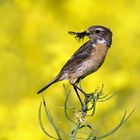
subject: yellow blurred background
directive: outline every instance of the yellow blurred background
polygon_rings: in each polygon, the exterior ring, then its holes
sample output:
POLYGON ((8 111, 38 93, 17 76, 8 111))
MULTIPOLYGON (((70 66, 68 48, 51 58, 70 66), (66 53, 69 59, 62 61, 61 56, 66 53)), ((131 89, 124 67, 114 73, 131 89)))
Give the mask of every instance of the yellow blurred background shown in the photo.
MULTIPOLYGON (((113 92, 117 91, 117 96, 105 103, 99 103, 98 105, 96 114, 91 121, 96 128, 97 132, 99 135, 109 130, 118 124, 123 114, 124 110, 128 110, 128 113, 133 107, 137 108, 135 112, 126 124, 118 131, 107 139, 118 140, 140 140, 140 135, 139 131, 140 127, 140 61, 140 1, 138 0, 81 0, 0 0, 0 140, 39 140, 48 139, 40 128, 38 120, 38 110, 41 100, 41 96, 37 95, 36 92, 56 76, 61 68, 70 57, 82 44, 77 42, 72 36, 68 35, 67 31, 83 31, 92 25, 103 25, 109 27, 113 32, 113 43, 111 48, 103 65, 99 71, 89 76, 82 81, 82 85, 87 92, 90 92, 104 83, 106 92, 113 92)), ((55 84, 46 91, 45 97, 50 110, 56 122, 60 128, 67 130, 72 128, 65 118, 63 113, 64 95, 62 84, 65 83, 69 90, 71 87, 68 82, 60 82, 55 84)), ((77 98, 74 94, 75 101, 79 102, 77 98)), ((47 128, 51 129, 49 125, 47 128)))

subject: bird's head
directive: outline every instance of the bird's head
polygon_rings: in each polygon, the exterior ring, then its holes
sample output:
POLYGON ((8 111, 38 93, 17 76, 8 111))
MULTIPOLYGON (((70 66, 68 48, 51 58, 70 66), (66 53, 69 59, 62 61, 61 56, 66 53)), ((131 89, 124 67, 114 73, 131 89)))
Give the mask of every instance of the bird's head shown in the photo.
POLYGON ((87 29, 86 34, 90 39, 90 40, 94 42, 95 41, 97 43, 102 43, 100 44, 104 43, 108 46, 111 46, 112 40, 112 31, 111 33, 110 29, 106 28, 107 27, 96 25, 98 26, 92 26, 87 29))
POLYGON ((98 43, 102 44, 104 43, 108 46, 110 47, 112 42, 112 32, 110 31, 111 30, 103 26, 97 25, 98 26, 93 26, 89 27, 86 31, 80 32, 74 32, 70 31, 69 34, 74 35, 76 39, 81 40, 83 40, 85 36, 89 37, 92 42, 94 43, 98 43))

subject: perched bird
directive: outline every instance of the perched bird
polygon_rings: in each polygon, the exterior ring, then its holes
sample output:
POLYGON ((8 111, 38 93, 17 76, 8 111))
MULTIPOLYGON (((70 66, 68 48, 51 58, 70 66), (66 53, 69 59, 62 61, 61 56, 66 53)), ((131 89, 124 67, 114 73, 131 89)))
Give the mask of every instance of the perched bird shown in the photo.
POLYGON ((98 26, 93 26, 89 27, 86 31, 79 33, 73 32, 69 32, 70 34, 75 35, 76 38, 80 40, 86 36, 89 38, 89 41, 88 41, 81 46, 72 56, 63 67, 58 75, 50 82, 43 88, 38 91, 38 94, 45 90, 46 89, 54 83, 67 79, 71 82, 69 83, 72 84, 77 94, 79 99, 81 100, 78 94, 78 91, 76 90, 79 90, 84 93, 85 97, 87 95, 78 85, 79 81, 84 78, 88 75, 98 70, 103 63, 109 48, 111 47, 112 39, 112 32, 107 28, 106 27, 97 25, 98 26))

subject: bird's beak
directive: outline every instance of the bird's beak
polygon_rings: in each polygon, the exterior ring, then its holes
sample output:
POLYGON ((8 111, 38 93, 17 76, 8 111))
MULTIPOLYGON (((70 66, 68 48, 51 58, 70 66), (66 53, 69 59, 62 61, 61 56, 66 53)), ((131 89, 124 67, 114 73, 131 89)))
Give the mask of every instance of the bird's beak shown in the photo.
POLYGON ((89 30, 87 30, 85 31, 87 36, 91 35, 90 34, 89 30))
POLYGON ((87 30, 85 31, 87 35, 89 35, 89 31, 87 30))
POLYGON ((94 34, 90 34, 92 33, 88 30, 86 30, 86 36, 89 38, 93 37, 94 34))

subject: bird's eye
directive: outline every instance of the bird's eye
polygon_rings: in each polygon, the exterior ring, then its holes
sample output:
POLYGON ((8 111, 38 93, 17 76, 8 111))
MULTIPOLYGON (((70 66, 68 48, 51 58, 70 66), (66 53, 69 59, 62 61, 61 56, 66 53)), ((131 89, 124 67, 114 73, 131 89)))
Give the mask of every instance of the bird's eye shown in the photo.
POLYGON ((94 31, 98 34, 99 32, 100 34, 100 30, 99 30, 94 31))

